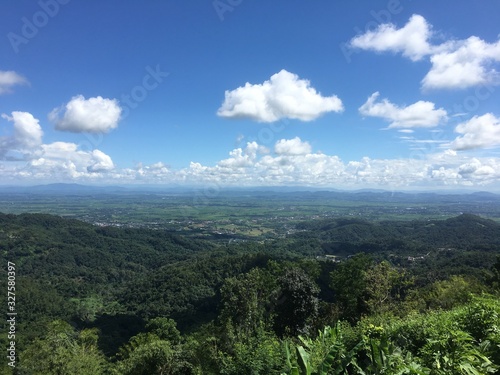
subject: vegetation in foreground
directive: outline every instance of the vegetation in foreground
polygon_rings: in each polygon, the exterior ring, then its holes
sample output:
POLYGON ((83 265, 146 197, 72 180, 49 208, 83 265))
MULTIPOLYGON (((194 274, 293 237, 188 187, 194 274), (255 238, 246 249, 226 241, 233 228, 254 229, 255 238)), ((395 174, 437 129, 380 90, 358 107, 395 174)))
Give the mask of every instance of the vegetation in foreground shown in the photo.
MULTIPOLYGON (((300 231, 285 239, 260 244, 251 242, 224 245, 184 238, 165 231, 140 229, 99 228, 82 222, 45 215, 0 215, 0 245, 3 261, 17 264, 16 295, 19 320, 16 335, 17 361, 15 370, 2 365, 2 373, 29 374, 419 374, 487 374, 500 372, 500 291, 499 224, 469 214, 439 222, 392 223, 376 226, 353 220, 335 220, 320 223, 304 223, 300 231), (324 258, 326 254, 338 254, 339 263, 324 258)), ((3 269, 2 287, 6 288, 7 275, 3 269)), ((1 338, 4 347, 9 347, 5 333, 1 338)))

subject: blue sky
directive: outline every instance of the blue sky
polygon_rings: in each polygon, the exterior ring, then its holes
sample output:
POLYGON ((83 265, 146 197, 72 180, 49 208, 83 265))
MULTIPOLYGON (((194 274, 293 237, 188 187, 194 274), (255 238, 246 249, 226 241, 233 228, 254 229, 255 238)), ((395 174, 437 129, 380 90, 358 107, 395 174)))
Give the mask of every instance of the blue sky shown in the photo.
POLYGON ((92 184, 143 184, 221 186, 308 186, 353 189, 363 188, 406 189, 469 189, 498 191, 500 187, 500 49, 499 2, 456 1, 452 3, 408 0, 362 1, 271 1, 227 0, 189 2, 177 1, 141 1, 21 0, 2 2, 0 18, 0 184, 36 184, 54 182, 74 182, 92 184))

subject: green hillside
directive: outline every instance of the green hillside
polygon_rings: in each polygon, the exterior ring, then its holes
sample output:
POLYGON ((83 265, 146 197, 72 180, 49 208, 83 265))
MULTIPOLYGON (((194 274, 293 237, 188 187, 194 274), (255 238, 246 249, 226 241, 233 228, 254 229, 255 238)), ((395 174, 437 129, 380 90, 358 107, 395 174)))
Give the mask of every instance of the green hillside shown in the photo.
MULTIPOLYGON (((333 374, 483 374, 497 372, 500 351, 499 326, 500 307, 497 300, 500 282, 500 224, 474 215, 464 215, 444 220, 370 222, 354 218, 309 221, 298 224, 295 232, 286 238, 264 242, 235 242, 226 244, 188 238, 163 230, 95 226, 84 222, 42 214, 0 215, 0 251, 4 264, 15 264, 16 311, 19 317, 16 329, 17 369, 23 374, 302 374, 310 373, 333 374), (339 255, 334 263, 324 254, 339 255), (446 339, 459 343, 451 348, 446 339), (434 351, 441 353, 439 358, 432 355, 434 351)), ((2 288, 7 288, 7 270, 4 266, 1 280, 2 288)), ((11 345, 4 334, 0 340, 5 347, 11 345)), ((2 328, 5 333, 9 325, 5 321, 2 328)), ((2 373, 12 373, 7 366, 2 373)))

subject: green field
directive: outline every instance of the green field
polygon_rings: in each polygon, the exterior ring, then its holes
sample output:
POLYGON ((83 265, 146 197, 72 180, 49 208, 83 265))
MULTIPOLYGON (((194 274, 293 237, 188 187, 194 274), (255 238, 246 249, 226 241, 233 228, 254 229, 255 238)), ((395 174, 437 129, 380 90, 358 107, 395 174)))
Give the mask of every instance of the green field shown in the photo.
POLYGON ((220 191, 210 194, 199 191, 177 193, 156 191, 150 192, 133 192, 103 193, 98 191, 92 192, 69 191, 45 193, 3 193, 0 198, 0 213, 48 213, 82 220, 102 226, 115 226, 160 228, 176 231, 193 236, 220 238, 261 239, 281 237, 294 230, 295 224, 302 221, 341 217, 357 217, 372 221, 430 219, 444 219, 462 213, 470 213, 500 221, 500 198, 495 195, 467 194, 455 195, 421 194, 311 192, 307 191, 293 192, 265 191, 220 191))

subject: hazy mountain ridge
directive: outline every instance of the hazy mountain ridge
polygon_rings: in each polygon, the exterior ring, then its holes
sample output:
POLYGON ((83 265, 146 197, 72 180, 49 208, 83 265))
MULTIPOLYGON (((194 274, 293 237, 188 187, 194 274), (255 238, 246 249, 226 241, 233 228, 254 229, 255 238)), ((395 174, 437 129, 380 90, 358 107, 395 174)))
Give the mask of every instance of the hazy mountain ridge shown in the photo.
POLYGON ((88 185, 73 183, 54 183, 50 184, 29 186, 0 186, 0 193, 39 194, 51 194, 72 195, 76 194, 119 193, 131 194, 172 193, 189 195, 193 194, 205 197, 225 195, 229 196, 247 194, 245 195, 270 197, 277 195, 281 196, 285 195, 291 198, 295 196, 315 198, 319 197, 352 201, 396 202, 407 203, 421 203, 438 201, 443 202, 470 201, 500 201, 500 194, 484 191, 461 191, 451 192, 429 191, 414 191, 410 192, 400 191, 392 191, 376 189, 347 190, 295 187, 264 187, 218 188, 214 191, 207 193, 205 188, 196 186, 190 187, 161 186, 147 185, 124 186, 114 185, 88 185))

